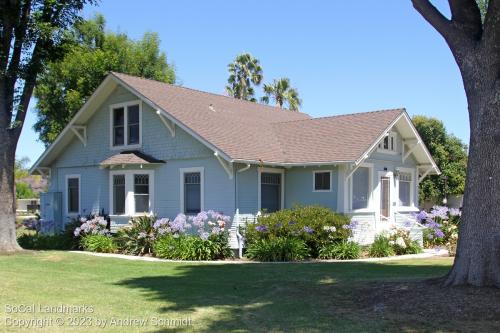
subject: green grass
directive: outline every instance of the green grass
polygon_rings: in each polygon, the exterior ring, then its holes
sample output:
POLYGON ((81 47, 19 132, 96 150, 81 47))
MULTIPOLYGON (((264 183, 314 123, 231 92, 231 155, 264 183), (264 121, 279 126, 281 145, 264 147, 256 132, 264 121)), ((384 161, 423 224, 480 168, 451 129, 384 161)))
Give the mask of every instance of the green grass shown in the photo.
MULTIPOLYGON (((451 264, 451 260, 446 258, 397 261, 383 263, 322 263, 300 264, 208 264, 148 262, 106 258, 57 251, 29 252, 13 255, 0 255, 0 332, 16 331, 5 326, 7 317, 19 319, 33 318, 32 314, 6 314, 4 304, 39 304, 43 306, 72 305, 88 305, 93 307, 94 313, 76 316, 90 317, 95 325, 96 319, 124 318, 128 317, 136 319, 167 318, 173 319, 188 318, 192 319, 192 326, 182 328, 188 331, 206 332, 236 330, 245 332, 272 331, 311 331, 315 332, 332 331, 371 331, 398 330, 401 323, 381 317, 368 316, 361 311, 348 310, 359 306, 352 294, 357 287, 375 283, 436 277, 445 274, 451 264)), ((96 327, 71 327, 66 324, 61 327, 49 327, 46 332, 78 331, 83 332, 124 332, 124 327, 108 327, 104 330, 96 327)), ((145 327, 126 327, 126 331, 156 332, 164 330, 167 326, 152 326, 149 321, 145 327)), ((426 330, 422 327, 408 327, 414 330, 426 330)), ((44 317, 56 317, 61 315, 49 314, 44 317)), ((66 320, 75 316, 65 315, 66 320)), ((35 313, 40 318, 45 314, 35 313)))

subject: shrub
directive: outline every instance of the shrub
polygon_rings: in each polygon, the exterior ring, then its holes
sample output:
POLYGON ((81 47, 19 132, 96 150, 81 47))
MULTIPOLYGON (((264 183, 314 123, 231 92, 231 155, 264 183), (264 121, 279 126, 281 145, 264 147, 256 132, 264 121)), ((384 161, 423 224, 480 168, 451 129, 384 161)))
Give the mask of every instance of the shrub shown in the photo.
POLYGON ((434 206, 430 212, 422 211, 415 215, 416 220, 426 227, 424 231, 424 247, 428 247, 445 246, 450 252, 450 254, 454 255, 456 248, 458 236, 458 225, 459 227, 461 213, 459 209, 444 207, 446 206, 434 206))
POLYGON ((298 238, 282 237, 276 237, 278 238, 264 239, 259 239, 250 244, 247 249, 246 254, 250 259, 262 261, 292 261, 303 260, 309 256, 309 252, 306 242, 298 238))
POLYGON ((36 234, 24 234, 18 237, 17 240, 20 246, 25 249, 40 250, 68 250, 73 248, 72 239, 67 237, 65 234, 61 233, 52 235, 46 234, 34 233, 36 234))
POLYGON ((372 257, 386 257, 395 255, 395 252, 393 248, 389 242, 390 242, 389 238, 387 236, 383 235, 378 235, 375 239, 369 250, 369 256, 372 257))
POLYGON ((400 255, 409 254, 414 254, 421 253, 422 249, 419 244, 415 241, 411 239, 409 231, 401 228, 394 228, 390 230, 388 240, 389 238, 389 243, 392 247, 396 255, 400 255))
POLYGON ((116 237, 116 239, 118 246, 123 253, 134 255, 145 255, 153 253, 153 245, 157 235, 157 231, 154 227, 156 220, 156 216, 141 216, 136 218, 131 219, 128 225, 118 230, 116 237))
POLYGON ((90 234, 81 238, 81 244, 82 248, 86 251, 106 253, 113 253, 117 251, 117 247, 116 244, 111 236, 99 234, 90 234))
POLYGON ((159 237, 155 243, 154 250, 156 256, 168 259, 199 260, 209 260, 224 259, 233 256, 229 246, 228 235, 226 228, 226 224, 230 221, 230 217, 214 211, 210 210, 201 212, 195 216, 187 216, 180 214, 172 221, 161 219, 157 221, 154 226, 157 231, 159 237), (187 234, 187 231, 194 227, 196 228, 196 234, 187 234))
POLYGON ((333 243, 325 245, 320 249, 319 254, 319 258, 326 259, 338 259, 342 260, 349 259, 358 259, 361 254, 361 250, 360 246, 356 243, 343 240, 343 241, 333 243))
POLYGON ((307 245, 310 255, 315 258, 319 255, 319 251, 324 245, 338 241, 347 240, 351 235, 351 231, 355 226, 357 222, 350 222, 350 218, 344 215, 338 214, 327 208, 318 206, 297 206, 292 209, 287 209, 258 217, 257 223, 247 225, 244 231, 245 238, 248 246, 260 240, 271 240, 277 238, 289 238, 300 239, 307 245))

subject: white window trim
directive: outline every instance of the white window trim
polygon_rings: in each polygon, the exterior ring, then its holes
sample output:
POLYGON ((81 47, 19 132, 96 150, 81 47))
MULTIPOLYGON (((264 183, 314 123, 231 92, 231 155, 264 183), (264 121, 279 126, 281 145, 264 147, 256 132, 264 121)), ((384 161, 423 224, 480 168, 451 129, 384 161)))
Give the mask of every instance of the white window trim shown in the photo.
POLYGON ((386 154, 397 155, 398 153, 398 133, 394 131, 392 131, 386 136, 384 136, 377 146, 377 151, 386 154), (383 147, 383 141, 384 141, 386 137, 388 137, 389 143, 390 145, 390 139, 393 138, 394 144, 394 150, 388 149, 384 149, 383 147), (381 147, 378 147, 378 145, 382 145, 381 147))
POLYGON ((67 216, 77 216, 81 214, 81 175, 79 174, 69 174, 65 176, 65 200, 66 212, 67 216), (79 198, 78 207, 78 212, 70 212, 69 209, 69 195, 68 190, 69 188, 68 183, 68 179, 78 178, 78 196, 79 194, 78 200, 79 198))
POLYGON ((312 176, 313 178, 312 186, 313 185, 312 191, 315 192, 332 192, 333 190, 333 178, 332 180, 333 174, 333 170, 323 170, 319 169, 321 170, 313 170, 312 176), (316 180, 315 175, 318 173, 329 173, 330 175, 330 180, 329 189, 327 190, 316 190, 315 181, 316 180))
POLYGON ((181 168, 179 169, 180 173, 180 212, 184 214, 185 209, 184 194, 184 174, 186 173, 199 172, 200 174, 200 211, 204 211, 205 204, 204 195, 204 182, 205 184, 204 177, 204 167, 193 167, 189 168, 181 168))
POLYGON ((396 184, 396 190, 397 196, 396 194, 397 202, 397 210, 400 211, 414 211, 418 210, 418 209, 415 204, 416 178, 416 169, 413 168, 399 167, 396 169, 400 172, 406 173, 410 173, 412 178, 411 182, 410 183, 410 201, 411 205, 409 206, 400 206, 399 203, 399 177, 397 177, 396 184))
POLYGON ((280 210, 284 209, 285 205, 285 171, 284 169, 270 168, 259 167, 258 170, 258 212, 261 212, 262 209, 261 204, 261 174, 264 173, 277 173, 281 174, 281 195, 280 210))
POLYGON ((350 212, 361 213, 371 213, 375 212, 373 191, 374 189, 373 185, 374 171, 374 167, 373 163, 362 163, 359 167, 364 167, 369 169, 369 177, 368 182, 369 184, 368 189, 369 195, 367 208, 359 209, 352 209, 352 205, 353 201, 352 199, 353 195, 353 182, 354 174, 350 177, 349 182, 349 189, 348 202, 349 200, 348 206, 350 212))
POLYGON ((142 145, 142 126, 143 122, 142 117, 142 100, 135 100, 133 101, 113 104, 109 106, 110 121, 109 126, 110 142, 109 142, 111 150, 119 150, 140 148, 142 145), (139 105, 139 144, 129 145, 127 144, 128 140, 128 107, 133 105, 139 105), (119 146, 113 145, 114 134, 113 129, 113 110, 122 107, 124 108, 124 144, 119 146))
POLYGON ((154 210, 154 201, 155 195, 154 184, 154 170, 135 169, 133 170, 115 170, 109 172, 109 206, 110 216, 114 217, 118 217, 141 216, 149 214, 153 214, 154 210), (134 186, 134 174, 145 174, 149 175, 149 205, 150 209, 149 212, 145 212, 135 213, 134 186), (113 186, 113 175, 125 175, 125 214, 115 214, 113 210, 114 209, 113 204, 114 195, 113 186))

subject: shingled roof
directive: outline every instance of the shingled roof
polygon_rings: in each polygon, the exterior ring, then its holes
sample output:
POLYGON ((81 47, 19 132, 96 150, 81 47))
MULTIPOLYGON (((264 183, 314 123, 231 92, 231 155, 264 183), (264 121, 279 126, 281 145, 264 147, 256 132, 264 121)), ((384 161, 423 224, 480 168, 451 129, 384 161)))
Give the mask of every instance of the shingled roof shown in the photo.
POLYGON ((111 73, 119 80, 140 95, 153 103, 205 140, 235 161, 260 161, 264 163, 290 164, 307 163, 348 162, 356 161, 387 129, 405 110, 398 109, 320 118, 312 118, 304 113, 285 110, 279 108, 241 100, 221 95, 203 92, 119 73, 111 73))

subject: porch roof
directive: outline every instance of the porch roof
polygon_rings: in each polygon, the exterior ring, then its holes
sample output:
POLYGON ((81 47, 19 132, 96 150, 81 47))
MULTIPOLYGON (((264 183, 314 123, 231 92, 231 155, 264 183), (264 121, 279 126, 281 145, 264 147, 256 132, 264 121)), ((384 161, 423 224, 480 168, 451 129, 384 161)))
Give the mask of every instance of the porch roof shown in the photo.
POLYGON ((137 165, 158 164, 163 164, 167 162, 157 159, 149 155, 143 153, 139 151, 123 151, 106 159, 101 162, 100 165, 102 167, 110 167, 118 165, 137 165))

